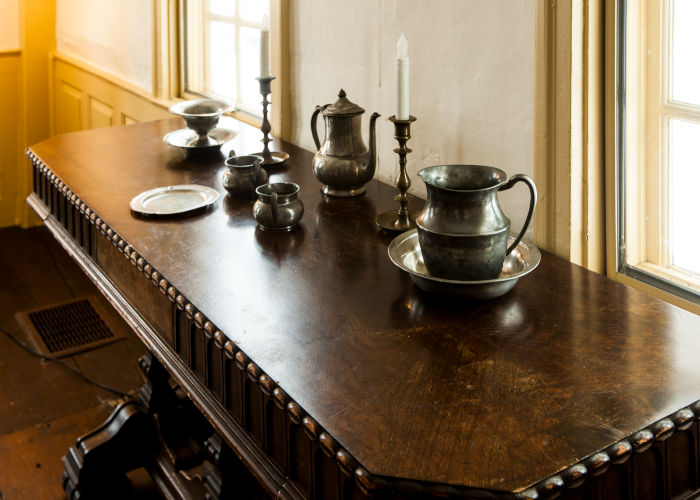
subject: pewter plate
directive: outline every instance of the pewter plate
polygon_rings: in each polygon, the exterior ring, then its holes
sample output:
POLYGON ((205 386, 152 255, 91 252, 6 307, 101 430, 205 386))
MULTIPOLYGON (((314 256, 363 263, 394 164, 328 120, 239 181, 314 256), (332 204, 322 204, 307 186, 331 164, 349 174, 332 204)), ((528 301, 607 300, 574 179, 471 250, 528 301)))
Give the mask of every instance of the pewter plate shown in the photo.
MULTIPOLYGON (((466 298, 482 300, 494 298, 503 295, 512 289, 520 278, 524 276, 536 268, 540 261, 541 257, 539 249, 531 243, 521 241, 518 245, 506 258, 499 277, 487 280, 471 281, 450 280, 431 276, 426 269, 421 252, 416 229, 400 234, 390 244, 388 250, 389 257, 396 266, 407 272, 418 287, 428 292, 461 296, 466 298)), ((509 237, 509 246, 516 238, 509 237)))
POLYGON ((215 190, 206 186, 194 185, 177 185, 155 188, 141 193, 131 200, 130 207, 135 212, 147 215, 171 215, 187 213, 207 206, 215 202, 219 197, 219 193, 215 190))
POLYGON ((191 129, 185 128, 170 132, 163 137, 163 141, 172 146, 188 149, 198 149, 219 147, 232 139, 237 135, 235 130, 227 127, 230 126, 235 127, 236 121, 229 117, 222 117, 219 121, 219 126, 211 130, 208 134, 206 141, 200 141, 198 135, 191 129))

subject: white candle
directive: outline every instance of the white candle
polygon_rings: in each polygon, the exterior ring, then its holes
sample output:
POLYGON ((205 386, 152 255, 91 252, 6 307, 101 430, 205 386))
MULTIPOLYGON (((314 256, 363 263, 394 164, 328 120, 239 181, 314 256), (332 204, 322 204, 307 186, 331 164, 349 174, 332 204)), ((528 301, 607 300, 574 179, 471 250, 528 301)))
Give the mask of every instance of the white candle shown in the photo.
POLYGON ((399 120, 409 120, 409 67, 408 46, 407 41, 403 33, 402 33, 397 43, 397 108, 396 118, 399 120))
POLYGON ((260 77, 270 77, 269 56, 269 18, 266 13, 261 20, 260 47, 260 77))

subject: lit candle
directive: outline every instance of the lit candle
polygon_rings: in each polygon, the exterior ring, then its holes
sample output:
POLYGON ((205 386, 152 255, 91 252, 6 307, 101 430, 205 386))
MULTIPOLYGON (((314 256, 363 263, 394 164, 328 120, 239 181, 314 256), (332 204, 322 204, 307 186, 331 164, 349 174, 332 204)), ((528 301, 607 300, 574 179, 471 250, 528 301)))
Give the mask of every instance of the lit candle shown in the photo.
POLYGON ((270 77, 269 58, 269 18, 266 13, 261 20, 260 47, 260 77, 270 77))
POLYGON ((397 43, 397 108, 396 118, 399 120, 409 120, 409 67, 408 46, 407 41, 403 33, 402 33, 397 43))

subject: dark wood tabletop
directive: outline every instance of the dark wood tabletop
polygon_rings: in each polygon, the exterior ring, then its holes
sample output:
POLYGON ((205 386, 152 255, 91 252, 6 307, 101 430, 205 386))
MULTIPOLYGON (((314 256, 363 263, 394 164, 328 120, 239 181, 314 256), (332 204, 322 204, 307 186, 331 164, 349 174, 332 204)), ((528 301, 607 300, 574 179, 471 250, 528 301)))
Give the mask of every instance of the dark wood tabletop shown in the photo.
MULTIPOLYGON (((378 476, 516 492, 565 469, 700 399, 700 318, 544 252, 540 266, 503 297, 482 302, 431 295, 420 290, 388 259, 387 248, 394 235, 384 233, 374 223, 375 214, 396 207, 395 188, 372 180, 366 195, 351 199, 324 198, 311 170, 312 153, 278 140, 271 149, 288 151, 290 159, 285 167, 271 171, 270 181, 290 180, 299 184, 305 212, 299 227, 288 233, 261 232, 252 217, 253 200, 229 198, 222 187, 223 157, 186 158, 182 150, 163 144, 163 135, 184 125, 178 119, 54 136, 30 149, 40 159, 250 358, 370 472, 378 476), (128 203, 138 193, 162 185, 200 183, 217 189, 223 196, 212 209, 187 217, 160 219, 135 216, 128 203)), ((242 155, 260 151, 260 132, 243 124, 231 145, 242 155)), ((379 134, 390 137, 390 125, 380 123, 379 134)))

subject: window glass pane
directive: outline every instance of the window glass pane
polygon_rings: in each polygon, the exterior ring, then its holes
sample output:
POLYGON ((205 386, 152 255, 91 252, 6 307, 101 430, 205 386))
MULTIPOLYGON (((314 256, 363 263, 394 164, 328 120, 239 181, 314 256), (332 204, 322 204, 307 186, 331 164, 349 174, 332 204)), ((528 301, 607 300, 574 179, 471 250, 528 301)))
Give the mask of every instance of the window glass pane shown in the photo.
POLYGON ((259 23, 265 13, 269 15, 269 1, 265 0, 240 0, 239 9, 239 16, 249 22, 259 23))
POLYGON ((236 82, 235 25, 216 21, 210 21, 208 27, 207 38, 208 42, 207 59, 207 90, 224 97, 234 100, 237 93, 236 82))
POLYGON ((672 45, 671 68, 671 100, 700 105, 700 0, 672 0, 672 26, 671 41, 672 45))
POLYGON ((259 108, 262 97, 259 92, 259 83, 255 78, 260 75, 260 31, 257 29, 242 27, 240 30, 241 49, 240 54, 240 76, 241 92, 240 99, 242 103, 255 109, 259 108))
POLYGON ((194 98, 201 96, 224 98, 233 102, 238 109, 258 116, 262 115, 261 98, 259 91, 259 84, 256 78, 259 74, 260 28, 259 24, 263 15, 269 14, 269 0, 183 0, 182 19, 181 53, 183 69, 183 97, 194 98))
POLYGON ((698 250, 700 246, 700 227, 697 220, 700 215, 700 197, 697 190, 700 185, 700 124, 671 118, 669 136, 670 186, 669 200, 670 208, 670 237, 671 263, 675 267, 700 275, 700 259, 698 259, 698 250))
MULTIPOLYGON (((235 10, 236 0, 208 0, 208 11, 214 14, 226 16, 235 16, 235 10)), ((245 0, 242 3, 247 3, 245 0)))

